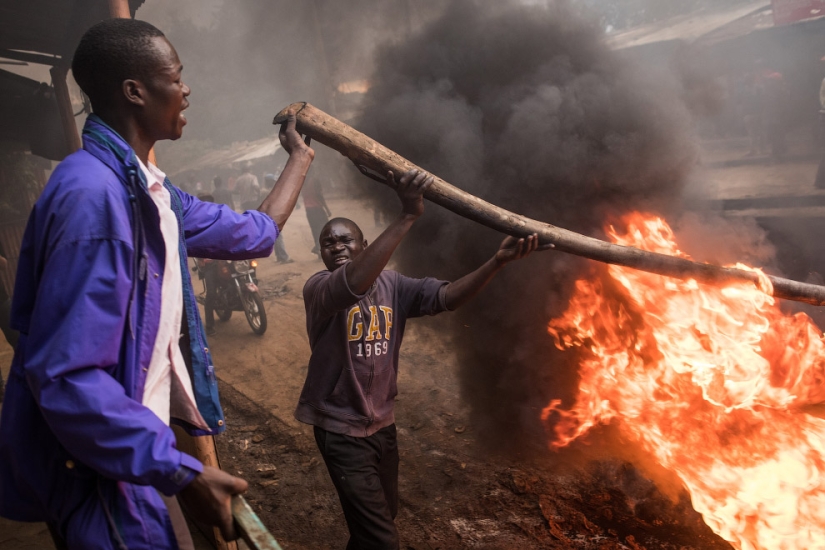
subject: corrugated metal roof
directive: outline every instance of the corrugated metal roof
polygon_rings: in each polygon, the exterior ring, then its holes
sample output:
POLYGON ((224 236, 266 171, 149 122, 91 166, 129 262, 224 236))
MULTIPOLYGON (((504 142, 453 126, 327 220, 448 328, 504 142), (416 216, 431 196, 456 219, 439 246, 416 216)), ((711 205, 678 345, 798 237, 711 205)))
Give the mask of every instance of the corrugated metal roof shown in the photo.
MULTIPOLYGON (((82 33, 95 23, 109 18, 109 0, 0 0, 0 49, 5 49, 39 53, 64 57, 71 56, 82 33)), ((132 15, 145 0, 129 0, 132 15)))
POLYGON ((753 32, 770 28, 775 27, 772 8, 757 11, 718 28, 706 34, 697 40, 695 43, 705 45, 711 45, 747 35, 753 32))
MULTIPOLYGON (((664 21, 638 27, 609 36, 607 43, 612 49, 623 49, 661 42, 678 41, 693 43, 709 35, 749 17, 758 14, 767 12, 770 16, 771 1, 767 0, 752 0, 733 7, 710 9, 705 9, 664 21)), ((771 18, 770 26, 774 26, 771 18)))
POLYGON ((170 176, 192 171, 208 168, 227 167, 272 156, 281 148, 277 135, 250 142, 239 142, 222 149, 214 150, 207 153, 195 160, 169 172, 170 176))
POLYGON ((61 129, 59 113, 54 90, 51 86, 4 70, 0 70, 0 140, 8 146, 28 148, 34 154, 52 160, 59 160, 65 157, 68 153, 61 129))

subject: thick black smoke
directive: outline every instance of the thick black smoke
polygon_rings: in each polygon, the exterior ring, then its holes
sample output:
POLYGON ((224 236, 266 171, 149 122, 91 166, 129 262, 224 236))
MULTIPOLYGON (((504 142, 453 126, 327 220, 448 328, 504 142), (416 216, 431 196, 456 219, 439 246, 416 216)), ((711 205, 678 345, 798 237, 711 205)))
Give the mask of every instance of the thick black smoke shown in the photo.
MULTIPOLYGON (((459 0, 452 3, 442 17, 405 42, 388 47, 378 55, 373 85, 367 96, 359 129, 416 163, 460 187, 507 209, 590 235, 600 236, 603 224, 613 216, 633 209, 668 215, 677 211, 682 184, 695 158, 690 117, 677 82, 662 74, 650 76, 606 47, 599 27, 561 3, 549 7, 502 2, 492 9, 490 2, 459 0)), ((448 318, 460 362, 463 397, 471 405, 477 429, 489 441, 508 446, 529 441, 544 443, 539 411, 552 399, 561 398, 569 404, 576 387, 576 364, 555 351, 546 331, 547 321, 564 310, 574 280, 593 265, 574 257, 547 252, 507 267, 478 298, 448 318)), ((400 250, 401 269, 410 274, 455 278, 478 266, 494 252, 502 236, 431 205, 400 250)), ((387 208, 397 212, 397 198, 385 196, 387 208)))

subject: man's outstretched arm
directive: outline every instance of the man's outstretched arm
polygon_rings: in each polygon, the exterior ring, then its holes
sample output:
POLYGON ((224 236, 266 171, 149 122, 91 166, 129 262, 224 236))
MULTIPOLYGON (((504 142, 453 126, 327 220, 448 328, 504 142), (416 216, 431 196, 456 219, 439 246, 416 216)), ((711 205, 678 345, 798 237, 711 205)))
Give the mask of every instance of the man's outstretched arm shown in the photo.
POLYGON ((538 248, 538 236, 534 234, 526 238, 517 239, 511 236, 506 237, 502 242, 496 254, 474 271, 447 285, 445 299, 448 310, 454 310, 466 303, 488 284, 491 279, 508 263, 525 257, 538 248))
POLYGON ((282 147, 289 154, 289 158, 280 176, 270 193, 263 201, 258 210, 267 214, 276 224, 279 230, 283 228, 294 208, 303 185, 310 165, 314 158, 314 150, 309 146, 310 140, 307 136, 305 142, 296 130, 296 117, 294 112, 290 112, 286 123, 281 126, 279 137, 282 147))
MULTIPOLYGON (((399 217, 388 226, 375 241, 345 266, 347 282, 352 292, 359 295, 366 292, 384 269, 396 248, 415 222, 424 211, 423 194, 433 182, 433 177, 413 169, 404 174, 397 184, 396 191, 402 203, 402 211, 399 217)), ((391 184, 395 182, 393 173, 389 172, 387 177, 391 184)))

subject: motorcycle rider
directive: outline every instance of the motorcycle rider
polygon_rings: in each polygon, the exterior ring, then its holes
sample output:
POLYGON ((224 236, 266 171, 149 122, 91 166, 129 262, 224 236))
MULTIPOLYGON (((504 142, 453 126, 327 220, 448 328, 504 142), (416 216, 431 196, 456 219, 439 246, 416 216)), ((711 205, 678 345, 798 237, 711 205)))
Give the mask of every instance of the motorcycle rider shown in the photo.
POLYGON ((206 296, 204 306, 206 335, 210 336, 215 334, 215 302, 217 297, 218 281, 218 262, 210 259, 201 259, 198 263, 198 269, 206 287, 206 296))
POLYGON ((205 322, 205 329, 207 336, 211 336, 215 334, 215 304, 218 284, 217 275, 218 263, 210 259, 198 259, 198 269, 206 287, 206 296, 204 304, 205 322))

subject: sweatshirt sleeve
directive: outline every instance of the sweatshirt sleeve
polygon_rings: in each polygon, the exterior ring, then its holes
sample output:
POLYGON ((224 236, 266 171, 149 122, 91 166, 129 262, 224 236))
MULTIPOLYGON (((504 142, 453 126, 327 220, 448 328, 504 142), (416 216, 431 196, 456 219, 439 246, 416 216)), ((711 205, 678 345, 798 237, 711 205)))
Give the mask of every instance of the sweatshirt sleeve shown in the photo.
POLYGON ((181 202, 183 211, 183 227, 188 254, 194 257, 235 260, 266 257, 271 255, 275 241, 278 235, 278 229, 274 221, 264 213, 254 210, 238 213, 225 205, 202 201, 174 187, 181 202))
POLYGON ((333 272, 327 271, 318 272, 309 279, 305 285, 303 293, 309 321, 319 321, 332 316, 339 311, 343 310, 356 303, 366 295, 364 294, 359 295, 352 292, 347 282, 345 266, 341 266, 333 272))
POLYGON ((111 374, 122 360, 124 335, 130 331, 126 321, 131 287, 130 272, 131 246, 122 240, 89 238, 66 242, 53 250, 45 260, 31 323, 22 354, 26 379, 46 421, 61 444, 76 458, 105 477, 154 487, 168 495, 178 493, 202 468, 201 463, 176 449, 174 432, 150 410, 126 395, 125 389, 111 374))
POLYGON ((446 303, 446 288, 449 282, 430 277, 419 279, 407 277, 396 273, 397 278, 396 285, 400 305, 410 318, 419 317, 427 315, 434 315, 448 310, 446 303))

